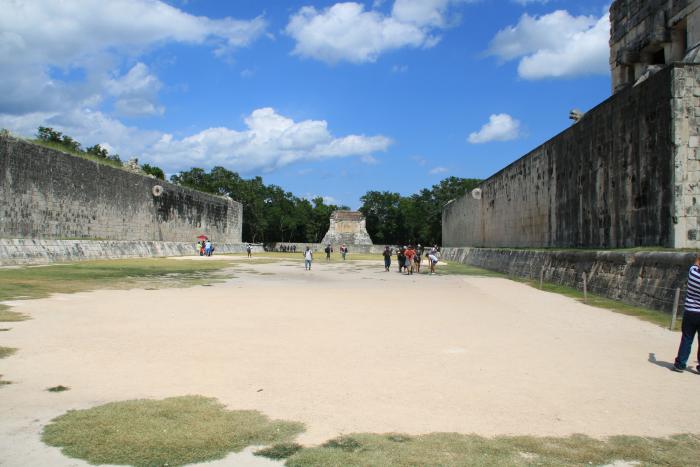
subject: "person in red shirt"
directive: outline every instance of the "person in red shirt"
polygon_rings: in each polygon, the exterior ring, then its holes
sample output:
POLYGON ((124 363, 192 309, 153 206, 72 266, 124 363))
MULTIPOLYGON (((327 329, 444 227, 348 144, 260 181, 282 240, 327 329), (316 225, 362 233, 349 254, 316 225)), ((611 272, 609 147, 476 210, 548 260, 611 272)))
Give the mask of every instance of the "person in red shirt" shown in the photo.
POLYGON ((405 253, 406 261, 405 265, 406 263, 407 272, 409 275, 413 274, 414 266, 413 267, 414 262, 414 258, 416 254, 416 252, 413 247, 414 246, 409 245, 409 246, 405 253))

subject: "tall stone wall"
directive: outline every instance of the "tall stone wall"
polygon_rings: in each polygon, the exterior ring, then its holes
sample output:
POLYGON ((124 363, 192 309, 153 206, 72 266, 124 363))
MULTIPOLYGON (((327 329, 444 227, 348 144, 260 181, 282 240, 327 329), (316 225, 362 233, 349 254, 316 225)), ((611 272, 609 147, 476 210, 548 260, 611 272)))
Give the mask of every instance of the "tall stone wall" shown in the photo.
POLYGON ((0 137, 0 238, 86 239, 191 242, 197 235, 204 234, 219 243, 241 243, 242 205, 230 199, 206 194, 36 145, 9 137, 0 137), (155 196, 153 190, 155 184, 163 187, 162 195, 155 196))
POLYGON ((686 134, 697 133, 695 114, 700 93, 695 77, 699 67, 692 65, 667 67, 638 86, 626 88, 587 113, 583 119, 552 139, 481 183, 481 200, 473 200, 469 194, 445 207, 443 214, 443 246, 517 247, 567 247, 612 248, 644 246, 695 246, 683 239, 696 225, 695 195, 697 174, 689 175, 688 170, 697 168, 699 154, 693 149, 697 139, 686 140, 676 127, 675 118, 682 114, 687 123, 686 134), (686 217, 678 235, 673 221, 681 222, 682 216, 686 217), (676 157, 676 149, 685 143, 686 153, 676 157), (673 200, 679 197, 684 204, 674 208, 673 200))

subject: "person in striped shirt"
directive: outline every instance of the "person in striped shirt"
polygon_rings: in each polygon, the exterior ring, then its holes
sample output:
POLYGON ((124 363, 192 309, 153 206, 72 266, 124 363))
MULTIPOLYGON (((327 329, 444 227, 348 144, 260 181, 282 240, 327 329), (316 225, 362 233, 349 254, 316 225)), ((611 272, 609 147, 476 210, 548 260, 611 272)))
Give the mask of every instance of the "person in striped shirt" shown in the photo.
MULTIPOLYGON (((682 336, 677 356, 674 363, 673 370, 681 373, 685 370, 695 336, 698 333, 700 342, 700 254, 697 254, 694 264, 690 268, 689 272, 686 296, 684 306, 684 313, 682 323, 682 336)), ((700 347, 698 350, 698 364, 696 368, 700 373, 700 347)))

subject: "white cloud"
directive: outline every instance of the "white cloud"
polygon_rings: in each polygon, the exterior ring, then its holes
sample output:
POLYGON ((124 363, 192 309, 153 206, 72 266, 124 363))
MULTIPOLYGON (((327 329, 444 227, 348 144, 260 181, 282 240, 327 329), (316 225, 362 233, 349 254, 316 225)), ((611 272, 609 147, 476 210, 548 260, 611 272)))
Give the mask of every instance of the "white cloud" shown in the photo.
POLYGON ((115 104, 117 111, 126 115, 151 115, 155 114, 162 115, 164 111, 164 107, 156 105, 157 94, 160 89, 162 84, 156 76, 150 73, 149 68, 144 64, 139 62, 125 75, 121 77, 108 80, 105 84, 106 90, 113 96, 117 97, 115 104))
POLYGON ((97 105, 111 90, 120 89, 121 99, 114 103, 117 110, 131 115, 160 113, 163 109, 156 104, 154 98, 160 81, 145 68, 146 74, 142 74, 144 65, 140 63, 122 78, 114 78, 114 71, 123 57, 137 57, 145 52, 168 42, 205 44, 213 48, 216 55, 226 55, 236 48, 245 46, 264 34, 267 22, 261 17, 246 21, 229 18, 217 19, 190 15, 159 0, 82 0, 78 2, 46 0, 21 1, 15 0, 0 0, 0 76, 0 113, 12 115, 61 110, 66 111, 97 105), (146 85, 150 90, 144 95, 143 90, 126 93, 127 84, 146 85), (63 78, 67 74, 83 75, 79 80, 63 78))
POLYGON ((429 171, 429 174, 434 175, 436 175, 448 172, 448 170, 446 167, 438 166, 439 167, 435 167, 429 171))
POLYGON ((358 156, 364 159, 379 151, 385 151, 391 143, 390 139, 383 136, 374 136, 352 135, 336 138, 328 131, 326 121, 310 120, 296 122, 279 114, 273 108, 263 108, 253 111, 245 120, 247 129, 240 131, 224 128, 211 128, 180 140, 174 139, 172 135, 164 134, 157 143, 145 152, 148 157, 171 171, 183 169, 196 165, 223 165, 232 169, 246 172, 259 169, 272 170, 299 161, 313 161, 339 157, 358 156))
POLYGON ((406 65, 394 65, 392 68, 392 72, 395 73, 404 73, 408 71, 408 66, 406 65))
POLYGON ((375 4, 372 10, 366 10, 363 4, 353 2, 337 3, 321 11, 311 6, 304 7, 292 15, 286 29, 286 33, 297 41, 293 53, 302 57, 313 58, 331 64, 343 61, 354 63, 374 62, 382 53, 406 47, 421 48, 430 48, 439 42, 439 36, 435 35, 436 31, 448 25, 447 11, 450 4, 455 3, 461 0, 396 0, 389 16, 375 9, 380 5, 375 4))
POLYGON ((478 132, 473 132, 468 136, 468 141, 473 144, 485 143, 495 141, 507 141, 516 139, 521 135, 520 128, 520 122, 506 113, 491 115, 488 123, 484 124, 478 132))
POLYGON ((592 16, 573 16, 563 10, 559 10, 539 17, 525 14, 521 17, 517 25, 508 27, 498 32, 491 42, 488 53, 506 61, 519 58, 518 75, 526 79, 540 79, 550 77, 569 77, 590 74, 608 74, 609 45, 608 45, 610 25, 608 13, 599 18, 592 16))

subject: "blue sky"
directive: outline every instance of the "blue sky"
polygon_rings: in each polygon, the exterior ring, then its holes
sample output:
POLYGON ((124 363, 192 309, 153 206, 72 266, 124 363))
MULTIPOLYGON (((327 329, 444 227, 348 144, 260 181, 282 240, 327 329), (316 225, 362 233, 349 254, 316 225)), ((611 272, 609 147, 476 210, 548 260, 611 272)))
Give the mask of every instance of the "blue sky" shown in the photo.
POLYGON ((300 1, 127 0, 64 2, 52 0, 0 0, 0 126, 29 137, 39 125, 54 127, 88 145, 99 143, 122 156, 159 165, 170 174, 196 166, 208 169, 218 164, 247 176, 262 175, 266 183, 275 183, 300 196, 326 196, 328 201, 359 207, 359 197, 369 190, 389 190, 409 194, 449 176, 485 178, 569 126, 568 113, 572 108, 587 110, 609 96, 607 1, 533 0, 393 0, 360 2, 300 1))

